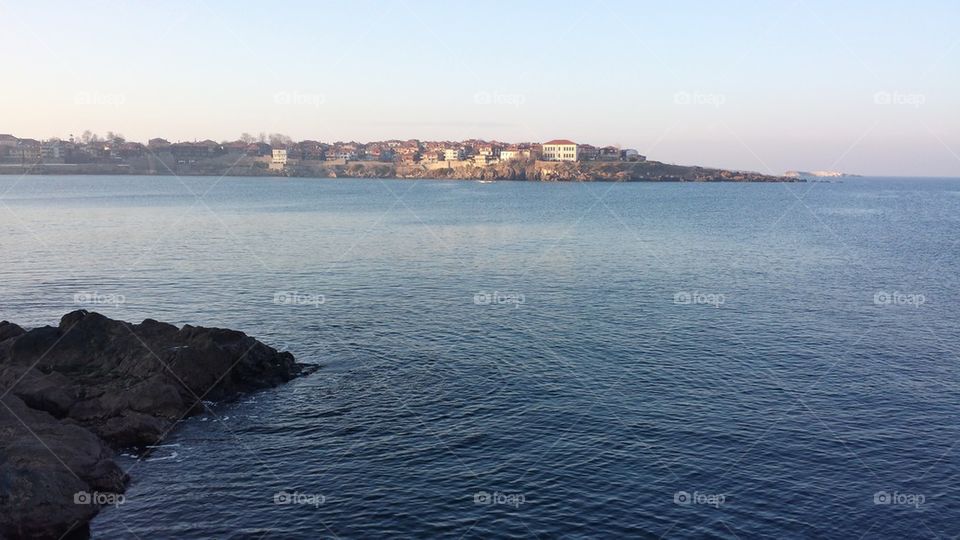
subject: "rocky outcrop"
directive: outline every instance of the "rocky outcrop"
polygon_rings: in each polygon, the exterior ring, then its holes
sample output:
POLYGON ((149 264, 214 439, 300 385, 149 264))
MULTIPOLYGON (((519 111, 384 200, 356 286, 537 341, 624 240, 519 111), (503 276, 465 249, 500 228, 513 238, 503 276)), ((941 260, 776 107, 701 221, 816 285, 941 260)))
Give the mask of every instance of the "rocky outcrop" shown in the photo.
POLYGON ((182 328, 148 319, 137 325, 113 320, 96 313, 77 311, 65 315, 57 327, 44 327, 27 331, 9 322, 0 323, 0 538, 58 538, 67 533, 83 535, 89 521, 111 496, 122 493, 129 479, 113 460, 115 450, 124 447, 143 447, 161 442, 179 420, 203 410, 203 401, 227 400, 247 392, 279 385, 312 369, 296 362, 290 353, 278 351, 238 331, 188 326, 182 328))

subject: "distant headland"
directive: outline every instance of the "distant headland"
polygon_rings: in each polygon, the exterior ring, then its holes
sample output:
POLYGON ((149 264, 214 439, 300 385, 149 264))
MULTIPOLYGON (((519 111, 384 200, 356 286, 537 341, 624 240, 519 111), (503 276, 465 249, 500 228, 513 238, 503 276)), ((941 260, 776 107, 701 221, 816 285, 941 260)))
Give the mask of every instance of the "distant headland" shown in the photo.
POLYGON ((243 135, 237 140, 219 142, 211 141, 171 142, 162 138, 151 138, 146 144, 126 140, 123 136, 110 132, 103 138, 88 131, 77 138, 39 140, 0 134, 0 174, 77 174, 281 176, 328 178, 416 178, 484 180, 570 181, 782 182, 806 181, 802 176, 777 176, 751 172, 669 164, 649 160, 635 149, 579 143, 565 139, 536 142, 511 143, 473 139, 462 141, 422 141, 418 139, 327 143, 310 140, 295 142, 289 137, 277 134, 243 135))

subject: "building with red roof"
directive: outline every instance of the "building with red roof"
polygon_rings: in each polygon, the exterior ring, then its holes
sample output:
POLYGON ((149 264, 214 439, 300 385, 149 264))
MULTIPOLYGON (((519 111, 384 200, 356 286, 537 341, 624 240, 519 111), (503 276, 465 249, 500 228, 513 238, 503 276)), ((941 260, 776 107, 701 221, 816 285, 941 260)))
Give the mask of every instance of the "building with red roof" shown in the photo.
POLYGON ((576 143, 566 139, 556 139, 544 143, 542 147, 542 159, 549 161, 578 161, 578 147, 576 143))

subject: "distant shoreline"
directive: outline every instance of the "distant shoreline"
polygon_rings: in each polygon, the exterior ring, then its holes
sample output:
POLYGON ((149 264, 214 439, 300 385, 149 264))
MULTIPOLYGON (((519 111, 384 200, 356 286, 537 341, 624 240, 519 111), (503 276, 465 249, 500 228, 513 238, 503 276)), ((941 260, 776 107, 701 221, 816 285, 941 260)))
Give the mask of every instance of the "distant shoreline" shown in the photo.
POLYGON ((242 158, 231 160, 198 160, 192 163, 156 159, 144 164, 134 163, 111 164, 97 163, 75 164, 0 164, 0 175, 77 175, 184 176, 219 176, 280 178, 287 177, 310 178, 372 178, 562 182, 807 182, 806 178, 769 175, 759 173, 666 164, 654 161, 630 162, 604 162, 600 161, 562 162, 523 160, 480 166, 467 162, 442 162, 411 165, 372 161, 304 161, 288 165, 282 170, 263 168, 260 161, 242 158))

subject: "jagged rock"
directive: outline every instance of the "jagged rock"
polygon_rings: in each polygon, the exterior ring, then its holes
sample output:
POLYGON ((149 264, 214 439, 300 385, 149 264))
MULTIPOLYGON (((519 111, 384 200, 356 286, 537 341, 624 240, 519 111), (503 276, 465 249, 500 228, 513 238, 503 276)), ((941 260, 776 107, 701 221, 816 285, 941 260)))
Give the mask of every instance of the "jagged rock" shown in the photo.
POLYGON ((0 342, 1 342, 7 339, 21 335, 25 332, 21 327, 15 324, 11 323, 7 321, 0 321, 0 342))
POLYGON ((313 369, 295 362, 291 353, 277 351, 238 331, 188 326, 181 328, 149 319, 138 325, 112 320, 99 314, 80 310, 65 315, 57 327, 46 327, 25 331, 14 323, 0 322, 0 485, 0 538, 44 538, 84 532, 100 507, 95 504, 76 504, 74 498, 77 493, 123 493, 128 479, 113 460, 113 450, 123 447, 141 447, 160 443, 180 419, 202 410, 202 401, 226 400, 247 392, 279 385, 313 369))

